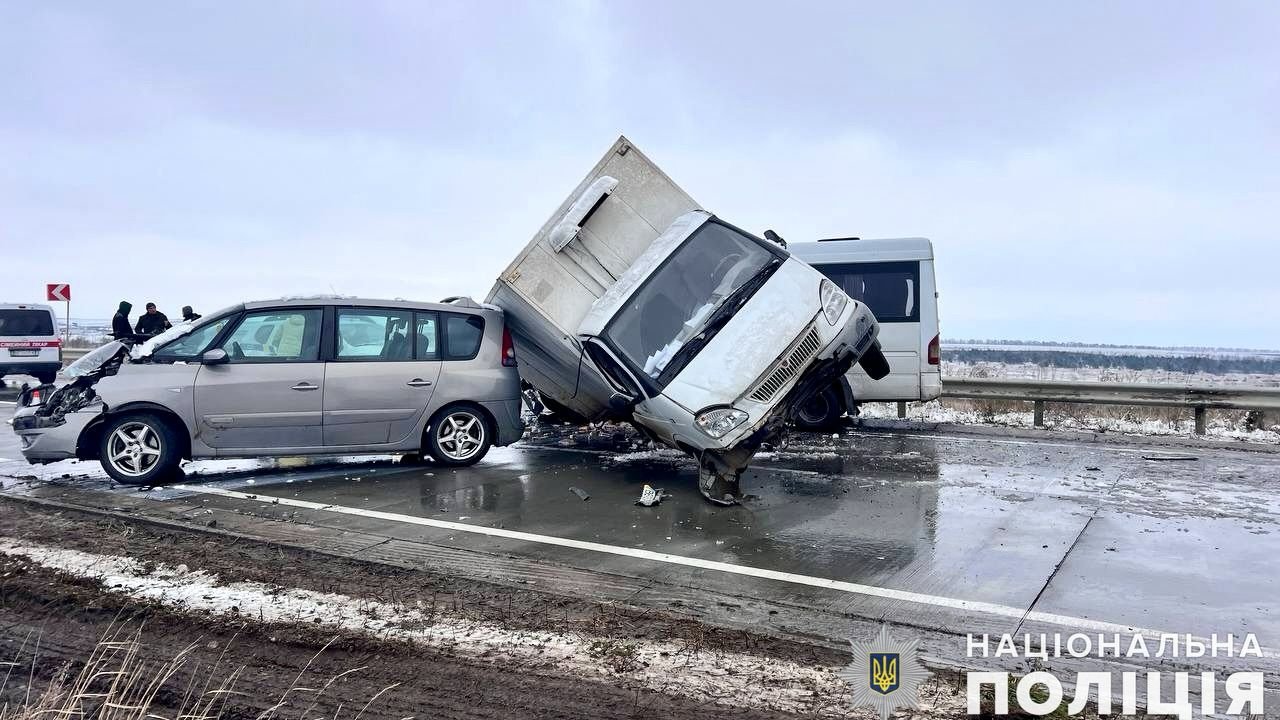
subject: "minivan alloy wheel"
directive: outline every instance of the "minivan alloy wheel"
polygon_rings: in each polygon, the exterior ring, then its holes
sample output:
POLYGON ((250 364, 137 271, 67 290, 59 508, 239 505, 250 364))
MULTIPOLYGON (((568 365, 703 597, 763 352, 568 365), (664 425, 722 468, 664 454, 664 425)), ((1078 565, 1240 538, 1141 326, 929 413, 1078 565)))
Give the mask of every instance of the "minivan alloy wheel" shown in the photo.
POLYGON ((112 432, 108 445, 107 461, 120 473, 132 477, 139 477, 145 475, 159 462, 163 449, 161 437, 149 424, 137 420, 123 424, 112 432))
POLYGON ((463 461, 469 459, 485 446, 485 422, 478 416, 467 410, 458 410, 442 418, 436 429, 436 444, 450 460, 463 461))

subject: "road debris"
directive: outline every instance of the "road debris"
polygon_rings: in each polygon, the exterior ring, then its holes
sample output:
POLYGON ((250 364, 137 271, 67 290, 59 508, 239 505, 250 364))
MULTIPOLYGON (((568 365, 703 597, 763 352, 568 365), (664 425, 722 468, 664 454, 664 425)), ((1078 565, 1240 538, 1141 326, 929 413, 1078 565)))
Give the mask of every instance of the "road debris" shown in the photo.
POLYGON ((1200 458, 1196 456, 1186 455, 1162 454, 1158 455, 1142 455, 1143 460, 1158 461, 1196 461, 1200 458))
POLYGON ((663 489, 659 488, 656 489, 646 483, 643 488, 641 496, 634 504, 646 507, 651 507, 657 505, 669 496, 663 489))
POLYGON ((567 489, 571 492, 581 499, 581 500, 586 501, 590 499, 590 495, 583 490, 575 486, 571 486, 567 489))

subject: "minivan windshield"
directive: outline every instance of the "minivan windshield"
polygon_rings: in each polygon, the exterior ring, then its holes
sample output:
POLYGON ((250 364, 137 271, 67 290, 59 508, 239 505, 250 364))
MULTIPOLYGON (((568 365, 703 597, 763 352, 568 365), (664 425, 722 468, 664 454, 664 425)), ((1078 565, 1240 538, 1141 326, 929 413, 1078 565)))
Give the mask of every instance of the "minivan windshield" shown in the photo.
POLYGON ((661 389, 676 374, 772 273, 783 260, 779 254, 738 230, 712 220, 694 233, 630 298, 604 331, 605 338, 633 368, 643 373, 661 389))

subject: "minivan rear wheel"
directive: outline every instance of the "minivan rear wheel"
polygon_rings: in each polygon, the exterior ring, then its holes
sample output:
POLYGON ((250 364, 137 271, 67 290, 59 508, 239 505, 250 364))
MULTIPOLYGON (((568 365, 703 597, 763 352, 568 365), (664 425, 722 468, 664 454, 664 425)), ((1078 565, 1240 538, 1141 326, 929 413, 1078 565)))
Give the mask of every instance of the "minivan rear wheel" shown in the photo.
POLYGON ((181 444, 177 433, 168 422, 156 415, 147 413, 133 413, 110 419, 104 427, 99 442, 99 459, 106 472, 119 483, 137 485, 154 485, 172 477, 180 464, 182 456, 181 444))
POLYGON ((485 456, 492 443, 491 429, 483 411, 471 405, 457 405, 440 410, 427 428, 427 451, 439 464, 450 466, 467 466, 475 464, 485 456))

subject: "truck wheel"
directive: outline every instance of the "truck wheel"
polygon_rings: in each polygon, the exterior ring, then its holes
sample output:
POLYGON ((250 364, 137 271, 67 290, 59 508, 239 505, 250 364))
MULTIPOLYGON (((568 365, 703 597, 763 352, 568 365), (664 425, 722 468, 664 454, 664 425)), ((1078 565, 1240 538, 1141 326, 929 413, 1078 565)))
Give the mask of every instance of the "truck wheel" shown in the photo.
POLYGON ((53 384, 56 378, 56 372, 41 372, 35 374, 36 379, 42 384, 53 384))
POLYGON ((155 485, 171 477, 178 468, 182 455, 182 445, 175 429, 161 417, 148 413, 125 414, 107 421, 99 440, 99 456, 102 466, 113 479, 123 484, 142 485, 155 485))
POLYGON ((795 423, 797 427, 807 430, 820 430, 828 428, 836 424, 844 411, 841 400, 833 388, 828 387, 815 394, 800 407, 796 414, 795 423))
POLYGON ((473 465, 485 456, 492 443, 490 426, 483 412, 471 405, 455 405, 441 410, 432 420, 427 429, 427 450, 434 459, 442 465, 459 467, 473 465))

